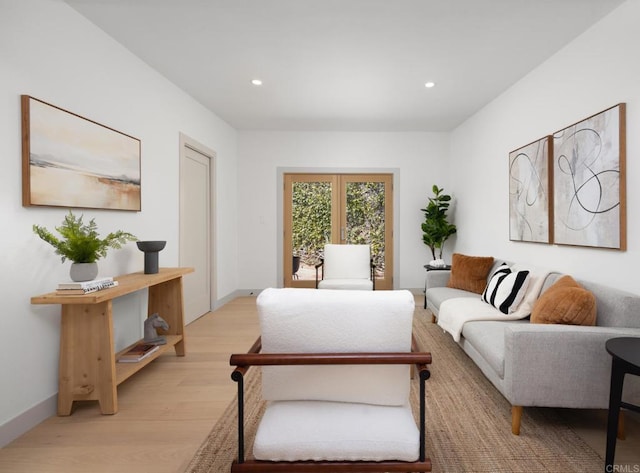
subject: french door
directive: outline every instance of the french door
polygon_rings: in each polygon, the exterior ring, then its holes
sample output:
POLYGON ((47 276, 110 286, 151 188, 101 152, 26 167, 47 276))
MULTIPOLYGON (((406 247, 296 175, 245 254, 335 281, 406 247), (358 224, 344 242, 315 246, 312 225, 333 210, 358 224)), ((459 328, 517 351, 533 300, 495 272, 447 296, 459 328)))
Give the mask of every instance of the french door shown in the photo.
POLYGON ((376 289, 393 289, 393 243, 392 239, 393 217, 392 213, 393 203, 392 174, 284 174, 284 233, 283 270, 285 287, 315 287, 315 265, 320 261, 325 243, 348 244, 367 244, 371 246, 372 257, 376 266, 376 289))

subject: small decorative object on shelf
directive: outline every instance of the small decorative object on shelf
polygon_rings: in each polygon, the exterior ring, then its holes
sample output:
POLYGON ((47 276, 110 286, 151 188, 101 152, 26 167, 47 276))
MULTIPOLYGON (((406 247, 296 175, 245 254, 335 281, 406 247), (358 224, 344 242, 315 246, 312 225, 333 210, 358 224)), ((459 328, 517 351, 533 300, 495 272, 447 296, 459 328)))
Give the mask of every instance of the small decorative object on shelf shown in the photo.
MULTIPOLYGON (((56 291, 56 295, 82 295, 118 286, 118 281, 110 280, 99 282, 90 281, 83 283, 61 283, 56 291), (74 284, 81 284, 81 286, 77 288, 69 287, 59 287, 62 286, 71 286, 74 284)), ((104 278, 108 280, 112 278, 104 278)))
POLYGON ((144 252, 144 274, 155 274, 159 272, 158 253, 166 246, 166 241, 137 241, 136 243, 139 249, 144 252))
POLYGON ((140 361, 149 356, 160 348, 158 345, 147 343, 140 342, 118 357, 118 362, 136 362, 140 361))
POLYGON ((169 325, 158 313, 154 313, 145 320, 144 325, 144 342, 153 344, 160 345, 166 344, 166 338, 157 334, 156 328, 160 328, 166 331, 169 330, 169 325))
POLYGON ((56 254, 60 255, 63 263, 68 259, 73 262, 70 272, 70 276, 73 281, 91 281, 98 275, 97 260, 105 256, 109 248, 119 249, 128 241, 137 241, 136 237, 130 233, 120 230, 110 233, 103 239, 99 238, 97 231, 97 225, 92 218, 88 224, 83 224, 83 215, 76 217, 70 209, 61 226, 54 228, 63 238, 58 238, 45 228, 38 225, 33 225, 33 230, 40 238, 54 247, 56 254))
POLYGON ((445 268, 447 265, 443 259, 436 259, 431 261, 430 261, 428 265, 433 268, 445 268))
POLYGON ((115 282, 112 277, 101 277, 103 278, 94 279, 89 281, 73 282, 67 282, 59 283, 57 289, 88 289, 94 286, 115 282))

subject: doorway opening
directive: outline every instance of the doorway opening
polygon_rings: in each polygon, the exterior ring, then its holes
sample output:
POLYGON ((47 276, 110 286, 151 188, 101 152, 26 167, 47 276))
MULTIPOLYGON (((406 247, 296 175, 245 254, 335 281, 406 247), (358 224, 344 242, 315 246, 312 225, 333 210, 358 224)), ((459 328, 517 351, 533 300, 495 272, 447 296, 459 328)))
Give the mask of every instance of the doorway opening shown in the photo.
POLYGON ((324 245, 328 243, 347 244, 369 244, 376 269, 376 289, 393 289, 393 174, 366 174, 284 173, 283 213, 284 230, 283 265, 284 287, 315 287, 315 266, 321 259, 324 245))

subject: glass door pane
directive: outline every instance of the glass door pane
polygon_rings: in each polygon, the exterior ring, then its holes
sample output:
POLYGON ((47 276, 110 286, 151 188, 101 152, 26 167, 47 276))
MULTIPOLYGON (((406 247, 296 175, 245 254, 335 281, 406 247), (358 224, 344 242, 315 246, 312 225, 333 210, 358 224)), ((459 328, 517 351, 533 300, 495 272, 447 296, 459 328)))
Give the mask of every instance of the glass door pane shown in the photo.
POLYGON ((333 228, 337 228, 338 217, 336 195, 337 183, 334 175, 298 175, 285 175, 285 249, 284 253, 285 261, 284 273, 285 277, 285 287, 315 287, 315 280, 316 276, 315 265, 320 262, 325 244, 333 241, 333 228))
POLYGON ((376 282, 376 288, 383 289, 392 289, 392 274, 387 274, 387 261, 391 256, 392 249, 391 245, 387 245, 388 239, 387 229, 392 229, 391 220, 391 175, 341 175, 344 200, 344 216, 342 220, 341 235, 342 243, 357 244, 369 244, 375 268, 376 282))
POLYGON ((320 261, 324 245, 331 241, 331 207, 332 191, 330 182, 294 182, 292 192, 292 244, 294 272, 295 279, 302 280, 315 280, 315 265, 320 261))

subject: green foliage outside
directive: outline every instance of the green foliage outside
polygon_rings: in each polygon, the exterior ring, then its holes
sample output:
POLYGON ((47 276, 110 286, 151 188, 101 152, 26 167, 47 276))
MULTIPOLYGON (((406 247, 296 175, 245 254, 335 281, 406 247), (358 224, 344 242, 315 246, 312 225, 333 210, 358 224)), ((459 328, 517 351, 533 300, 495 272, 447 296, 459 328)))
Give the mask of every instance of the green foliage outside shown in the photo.
POLYGON ((315 265, 319 260, 325 244, 331 241, 331 183, 319 182, 294 182, 293 186, 292 219, 292 233, 293 255, 301 257, 301 261, 309 265, 315 265))
MULTIPOLYGON (((297 182, 293 184, 292 229, 293 254, 300 257, 304 264, 313 265, 319 262, 325 244, 331 242, 331 184, 321 182, 297 182)), ((385 222, 384 205, 384 183, 369 182, 371 183, 348 183, 347 188, 347 242, 355 244, 370 244, 374 261, 379 272, 384 269, 384 226, 385 222)))
POLYGON ((448 222, 447 212, 450 206, 451 196, 443 193, 445 190, 434 185, 432 189, 435 197, 430 197, 426 208, 420 210, 424 212, 425 219, 421 226, 423 233, 423 242, 430 248, 434 261, 436 258, 436 250, 438 250, 438 254, 437 258, 442 258, 442 250, 445 242, 451 235, 455 234, 457 230, 455 225, 448 222))
POLYGON ((33 225, 33 230, 41 239, 55 247, 55 253, 61 256, 62 262, 68 259, 76 263, 92 263, 105 256, 109 248, 119 249, 128 241, 136 241, 137 239, 134 235, 120 230, 110 233, 103 239, 99 238, 97 231, 97 225, 92 218, 88 224, 83 224, 83 216, 77 217, 70 210, 61 226, 54 228, 63 238, 57 237, 44 227, 37 225, 33 225))
POLYGON ((364 183, 349 183, 346 190, 347 196, 347 242, 354 244, 370 244, 374 263, 378 272, 384 270, 384 256, 385 204, 384 183, 376 182, 366 182, 364 183))

